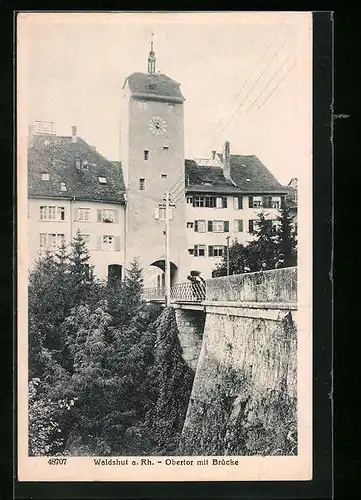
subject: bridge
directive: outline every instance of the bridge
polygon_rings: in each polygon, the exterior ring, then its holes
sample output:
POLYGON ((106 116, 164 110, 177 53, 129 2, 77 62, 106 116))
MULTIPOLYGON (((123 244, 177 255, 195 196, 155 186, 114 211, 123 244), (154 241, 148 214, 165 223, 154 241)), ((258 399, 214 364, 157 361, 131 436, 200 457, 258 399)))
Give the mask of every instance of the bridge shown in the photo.
MULTIPOLYGON (((170 301, 172 307, 184 309, 206 311, 206 307, 211 305, 215 302, 219 305, 231 302, 234 307, 238 302, 239 306, 247 304, 252 307, 264 308, 275 307, 297 309, 296 303, 297 289, 297 267, 289 267, 281 269, 262 271, 237 275, 232 275, 206 280, 205 287, 189 282, 177 283, 171 286, 170 301)), ((165 287, 145 288, 143 292, 143 299, 148 302, 165 304, 165 287)))

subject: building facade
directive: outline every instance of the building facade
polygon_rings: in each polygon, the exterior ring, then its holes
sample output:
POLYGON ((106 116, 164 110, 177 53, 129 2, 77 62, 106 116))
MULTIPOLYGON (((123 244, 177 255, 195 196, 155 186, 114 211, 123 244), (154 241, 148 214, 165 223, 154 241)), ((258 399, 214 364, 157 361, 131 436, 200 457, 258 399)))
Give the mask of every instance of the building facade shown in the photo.
POLYGON ((123 273, 125 248, 124 240, 125 226, 125 212, 124 187, 120 168, 107 160, 77 135, 75 126, 70 137, 59 137, 54 134, 36 133, 30 128, 29 135, 28 160, 28 244, 29 266, 32 268, 37 258, 47 250, 56 250, 63 240, 68 246, 79 230, 90 252, 90 262, 97 277, 105 279, 111 274, 120 277, 123 273))
POLYGON ((188 252, 191 257, 191 268, 200 271, 205 278, 212 278, 212 272, 227 250, 227 246, 236 240, 241 243, 246 244, 254 239, 252 233, 258 219, 259 212, 263 212, 266 218, 276 223, 282 201, 287 192, 256 156, 230 155, 230 144, 226 142, 223 154, 213 155, 212 160, 186 160, 185 171, 186 221, 188 248, 188 252))

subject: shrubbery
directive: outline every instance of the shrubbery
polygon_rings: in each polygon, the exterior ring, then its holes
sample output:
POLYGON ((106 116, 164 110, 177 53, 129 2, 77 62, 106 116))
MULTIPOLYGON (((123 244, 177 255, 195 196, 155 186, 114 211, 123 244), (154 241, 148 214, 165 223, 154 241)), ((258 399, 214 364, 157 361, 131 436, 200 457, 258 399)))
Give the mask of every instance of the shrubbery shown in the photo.
POLYGON ((78 233, 69 253, 64 245, 55 255, 48 253, 39 261, 30 276, 29 289, 29 455, 147 455, 161 452, 172 453, 176 449, 186 410, 194 374, 182 360, 173 311, 166 310, 162 316, 142 301, 142 273, 137 262, 133 262, 124 281, 98 282, 94 277, 85 245, 78 233))

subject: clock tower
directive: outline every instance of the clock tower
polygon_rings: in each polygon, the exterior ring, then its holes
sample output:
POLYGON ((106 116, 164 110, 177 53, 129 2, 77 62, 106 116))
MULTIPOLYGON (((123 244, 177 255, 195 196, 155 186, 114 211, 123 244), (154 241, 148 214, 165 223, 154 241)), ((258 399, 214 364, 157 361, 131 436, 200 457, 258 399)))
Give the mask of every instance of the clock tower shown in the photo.
POLYGON ((143 270, 145 287, 161 284, 164 278, 166 242, 165 233, 165 210, 161 207, 165 205, 165 192, 170 191, 171 201, 175 206, 171 207, 170 244, 171 282, 183 281, 189 273, 185 215, 184 176, 184 121, 183 108, 184 98, 180 90, 180 83, 155 70, 156 60, 152 41, 148 59, 148 73, 136 72, 127 77, 122 88, 122 106, 120 136, 120 154, 126 189, 125 261, 127 268, 134 257, 138 257, 143 270))

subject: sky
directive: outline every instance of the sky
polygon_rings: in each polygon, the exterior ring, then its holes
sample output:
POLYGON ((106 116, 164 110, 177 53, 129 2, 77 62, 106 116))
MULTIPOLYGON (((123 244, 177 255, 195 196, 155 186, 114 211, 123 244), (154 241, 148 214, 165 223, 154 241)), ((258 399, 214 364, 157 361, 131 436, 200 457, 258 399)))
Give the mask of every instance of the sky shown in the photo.
POLYGON ((18 62, 18 76, 26 95, 18 111, 29 124, 35 120, 54 121, 58 135, 71 135, 71 125, 77 125, 79 135, 101 152, 108 160, 119 160, 119 134, 121 89, 126 77, 136 71, 146 72, 151 33, 154 32, 154 47, 157 59, 156 68, 180 83, 185 100, 185 158, 210 157, 212 150, 221 151, 225 140, 230 141, 232 154, 255 154, 265 164, 281 183, 287 184, 292 177, 300 177, 311 157, 312 62, 311 57, 311 13, 241 13, 227 13, 22 13, 18 19, 18 43, 20 48, 18 62))

